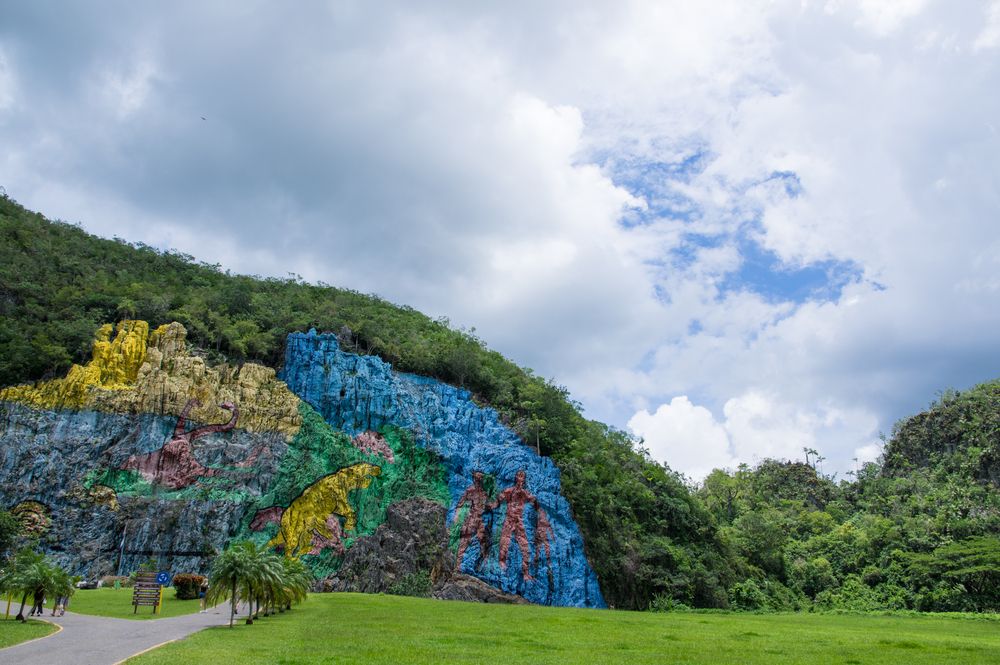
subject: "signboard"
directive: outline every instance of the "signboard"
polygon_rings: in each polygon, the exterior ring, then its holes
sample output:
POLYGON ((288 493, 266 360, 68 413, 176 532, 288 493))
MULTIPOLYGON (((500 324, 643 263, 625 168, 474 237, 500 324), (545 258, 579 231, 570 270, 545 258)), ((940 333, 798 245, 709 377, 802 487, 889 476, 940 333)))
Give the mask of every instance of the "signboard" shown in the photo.
POLYGON ((135 607, 134 614, 137 613, 138 606, 152 606, 154 613, 158 613, 159 608, 162 600, 162 587, 158 582, 159 574, 152 572, 147 572, 143 571, 136 574, 136 579, 132 603, 135 607))
POLYGON ((156 576, 156 583, 162 586, 168 585, 170 578, 169 573, 166 571, 160 571, 156 576))

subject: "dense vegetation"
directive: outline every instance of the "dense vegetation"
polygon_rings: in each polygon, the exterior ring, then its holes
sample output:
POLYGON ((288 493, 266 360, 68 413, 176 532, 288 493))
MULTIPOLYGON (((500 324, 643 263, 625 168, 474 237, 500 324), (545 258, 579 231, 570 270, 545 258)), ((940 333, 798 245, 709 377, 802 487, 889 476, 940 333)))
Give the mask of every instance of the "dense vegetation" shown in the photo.
POLYGON ((699 488, 652 459, 629 434, 584 418, 566 390, 493 352, 474 334, 370 295, 302 281, 234 275, 180 253, 91 236, 78 227, 44 218, 5 197, 0 198, 0 387, 54 377, 89 358, 94 330, 123 317, 140 318, 155 326, 175 320, 185 325, 196 351, 214 364, 253 361, 280 367, 287 333, 311 329, 336 332, 342 345, 358 353, 378 355, 395 367, 468 388, 480 404, 492 406, 525 441, 553 459, 562 472, 563 491, 581 528, 587 553, 609 605, 630 609, 668 609, 686 606, 749 609, 876 609, 969 610, 1000 609, 1000 503, 999 384, 985 384, 965 393, 947 392, 929 411, 897 424, 882 461, 859 468, 851 480, 838 482, 817 472, 814 463, 767 460, 731 471, 716 470, 699 488))

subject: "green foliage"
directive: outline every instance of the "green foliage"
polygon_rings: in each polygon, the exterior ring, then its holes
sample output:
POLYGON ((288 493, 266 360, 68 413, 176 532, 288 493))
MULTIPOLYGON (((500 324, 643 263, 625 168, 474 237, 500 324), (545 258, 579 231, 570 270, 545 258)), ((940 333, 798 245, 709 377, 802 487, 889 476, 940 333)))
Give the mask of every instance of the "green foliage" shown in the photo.
POLYGON ((429 597, 431 591, 432 583, 429 572, 425 570, 421 570, 416 573, 407 574, 387 588, 386 593, 392 595, 418 597, 429 597))
POLYGON ((36 602, 44 597, 52 598, 62 595, 70 595, 74 592, 73 580, 66 571, 56 565, 47 557, 28 548, 23 548, 17 554, 5 567, 0 582, 3 591, 12 595, 21 595, 21 608, 17 616, 18 621, 24 621, 23 608, 27 599, 30 595, 36 602))
POLYGON ((6 557, 9 550, 16 542, 18 537, 22 535, 23 527, 20 521, 8 511, 4 510, 0 510, 0 560, 6 557))
POLYGON ((178 599, 185 600, 197 599, 200 594, 200 589, 203 582, 206 578, 202 576, 193 574, 178 574, 173 577, 172 583, 175 591, 175 595, 178 599))

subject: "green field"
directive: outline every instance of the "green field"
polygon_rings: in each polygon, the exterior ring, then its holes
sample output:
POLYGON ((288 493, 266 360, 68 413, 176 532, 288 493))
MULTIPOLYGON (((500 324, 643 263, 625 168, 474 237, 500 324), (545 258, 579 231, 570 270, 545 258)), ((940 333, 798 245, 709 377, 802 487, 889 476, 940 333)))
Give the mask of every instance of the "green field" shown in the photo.
POLYGON ((1000 622, 935 616, 880 616, 813 614, 756 615, 748 614, 646 613, 477 604, 358 594, 316 594, 292 611, 257 621, 254 625, 209 629, 129 660, 130 665, 193 663, 431 663, 700 663, 801 663, 890 664, 1000 663, 1000 622))
POLYGON ((173 588, 165 589, 163 596, 163 603, 160 614, 153 614, 152 607, 147 606, 139 607, 134 615, 135 607, 131 604, 133 592, 131 588, 102 588, 93 590, 79 589, 71 598, 68 610, 75 613, 108 617, 144 620, 177 616, 197 612, 199 608, 199 600, 177 600, 173 588))
MULTIPOLYGON (((0 618, 0 649, 26 641, 46 636, 56 631, 58 626, 29 618, 28 624, 23 624, 12 617, 16 614, 16 606, 12 603, 13 612, 9 619, 0 618)), ((4 613, 6 610, 6 599, 3 603, 4 613)), ((4 659, 0 654, 0 662, 4 659)))

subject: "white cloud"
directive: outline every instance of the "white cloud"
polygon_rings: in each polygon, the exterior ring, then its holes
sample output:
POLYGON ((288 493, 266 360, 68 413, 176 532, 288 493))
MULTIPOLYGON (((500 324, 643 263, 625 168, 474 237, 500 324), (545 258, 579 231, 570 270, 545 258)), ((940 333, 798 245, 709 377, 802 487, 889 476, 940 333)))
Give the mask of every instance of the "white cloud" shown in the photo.
POLYGON ((859 7, 862 17, 857 21, 857 25, 872 30, 877 34, 884 36, 898 28, 903 20, 920 12, 927 5, 927 0, 860 0, 859 7))
POLYGON ((652 416, 647 410, 641 410, 630 419, 628 426, 634 434, 644 439, 644 444, 654 459, 667 463, 673 469, 681 472, 693 480, 701 480, 714 468, 726 468, 732 466, 735 460, 730 453, 730 442, 725 429, 716 422, 710 411, 703 407, 692 405, 686 396, 674 397, 669 404, 662 404, 652 416))
POLYGON ((1000 2, 994 2, 988 9, 987 21, 986 25, 973 44, 975 50, 987 48, 994 48, 1000 45, 1000 2))
POLYGON ((802 446, 817 447, 840 472, 897 418, 922 408, 937 390, 1000 376, 1000 344, 990 333, 1000 322, 998 201, 1000 93, 995 31, 1000 9, 949 3, 911 0, 810 3, 771 1, 633 2, 473 6, 467 3, 271 6, 197 2, 161 11, 138 5, 47 13, 27 5, 9 13, 0 29, 1 183, 17 199, 50 216, 82 221, 89 231, 174 247, 241 272, 283 276, 287 271, 379 295, 470 327, 505 355, 569 386, 591 417, 639 427, 673 468, 695 470, 714 465, 713 459, 798 455, 802 446), (713 441, 707 458, 666 446, 663 432, 713 441))

